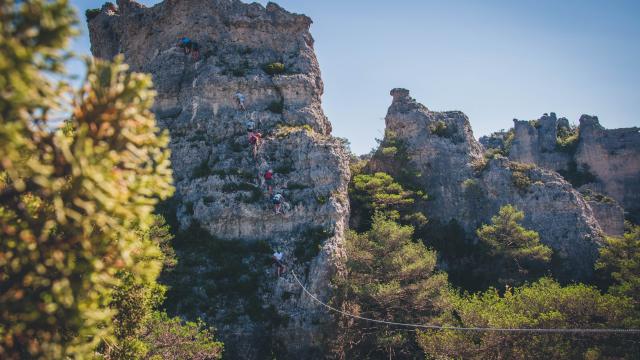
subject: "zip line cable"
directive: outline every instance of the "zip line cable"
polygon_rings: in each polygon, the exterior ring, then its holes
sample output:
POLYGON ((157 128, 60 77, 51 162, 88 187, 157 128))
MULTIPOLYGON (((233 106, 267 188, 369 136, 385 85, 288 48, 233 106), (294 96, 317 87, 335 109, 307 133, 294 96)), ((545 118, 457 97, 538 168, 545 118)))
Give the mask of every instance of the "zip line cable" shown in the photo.
POLYGON ((640 329, 619 329, 615 328, 611 329, 598 329, 594 328, 590 329, 578 328, 501 328, 479 327, 467 327, 445 326, 404 323, 380 320, 360 316, 343 311, 329 305, 320 300, 303 285, 293 270, 290 270, 296 281, 303 291, 316 302, 330 310, 352 318, 372 322, 390 325, 416 328, 440 330, 473 331, 480 332, 484 331, 503 332, 519 332, 524 333, 528 332, 537 333, 621 333, 640 334, 640 329))

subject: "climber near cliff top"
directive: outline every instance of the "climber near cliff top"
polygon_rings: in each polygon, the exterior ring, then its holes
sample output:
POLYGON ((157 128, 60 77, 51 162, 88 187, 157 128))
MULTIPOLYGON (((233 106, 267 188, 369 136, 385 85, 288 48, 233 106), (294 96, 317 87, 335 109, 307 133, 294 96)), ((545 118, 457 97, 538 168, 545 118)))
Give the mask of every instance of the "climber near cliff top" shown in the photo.
POLYGON ((273 259, 276 267, 276 273, 277 277, 280 277, 286 270, 286 266, 284 265, 283 258, 284 254, 282 253, 280 249, 277 249, 272 256, 273 259))
POLYGON ((239 91, 235 93, 235 97, 238 104, 238 105, 242 111, 246 111, 245 104, 244 106, 245 96, 239 91))
POLYGON ((178 47, 182 48, 184 52, 185 55, 191 53, 194 60, 198 60, 199 58, 199 45, 197 42, 193 41, 188 37, 182 37, 178 43, 178 47))
POLYGON ((273 196, 272 201, 274 205, 274 209, 276 214, 281 214, 281 207, 282 203, 284 200, 283 196, 279 193, 277 193, 273 196))

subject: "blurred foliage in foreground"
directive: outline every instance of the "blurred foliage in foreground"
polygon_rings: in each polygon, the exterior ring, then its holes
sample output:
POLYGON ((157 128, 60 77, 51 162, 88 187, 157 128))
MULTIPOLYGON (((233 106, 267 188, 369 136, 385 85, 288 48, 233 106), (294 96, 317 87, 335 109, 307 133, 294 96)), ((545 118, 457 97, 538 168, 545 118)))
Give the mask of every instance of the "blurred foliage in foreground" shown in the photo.
MULTIPOLYGON (((0 2, 0 359, 36 358, 93 357, 98 344, 116 343, 122 325, 135 320, 123 318, 121 301, 135 292, 121 293, 139 283, 158 291, 155 281, 162 266, 162 256, 159 245, 149 236, 142 236, 154 223, 152 212, 156 203, 172 194, 167 132, 160 133, 150 109, 154 95, 150 76, 128 72, 121 58, 112 63, 98 60, 88 63, 88 73, 83 87, 75 93, 65 82, 64 61, 71 56, 65 49, 69 37, 75 33, 76 18, 67 0, 4 1, 0 2), (51 118, 71 113, 62 130, 51 131, 51 118), (114 333, 114 318, 119 328, 114 333)), ((149 338, 162 339, 161 329, 174 329, 182 324, 159 313, 148 318, 154 325, 149 338)), ((194 332, 209 338, 208 332, 199 333, 200 326, 188 325, 172 335, 193 339, 194 332)), ((221 350, 218 343, 212 343, 216 349, 218 356, 221 350)), ((143 297, 152 296, 143 290, 143 297)))

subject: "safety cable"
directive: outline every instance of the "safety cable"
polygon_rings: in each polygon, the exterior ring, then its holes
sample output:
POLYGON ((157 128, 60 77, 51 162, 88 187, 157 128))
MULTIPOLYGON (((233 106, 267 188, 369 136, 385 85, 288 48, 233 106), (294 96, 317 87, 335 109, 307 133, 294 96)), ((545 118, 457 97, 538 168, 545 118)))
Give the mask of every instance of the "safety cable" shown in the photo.
POLYGON ((333 307, 321 301, 303 285, 293 270, 290 270, 296 281, 303 291, 315 301, 330 310, 355 319, 384 324, 397 326, 441 330, 472 331, 515 332, 550 333, 625 333, 640 334, 640 329, 610 329, 558 328, 501 328, 479 327, 467 327, 445 326, 405 323, 395 322, 375 319, 364 317, 346 312, 333 307))

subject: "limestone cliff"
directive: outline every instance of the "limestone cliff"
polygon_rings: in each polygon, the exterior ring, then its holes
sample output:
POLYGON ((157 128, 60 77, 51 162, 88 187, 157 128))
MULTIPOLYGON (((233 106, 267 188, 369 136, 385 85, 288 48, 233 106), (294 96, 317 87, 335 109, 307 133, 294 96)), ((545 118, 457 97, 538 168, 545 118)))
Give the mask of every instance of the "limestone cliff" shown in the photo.
MULTIPOLYGON (((455 219, 471 238, 478 227, 483 223, 488 223, 491 217, 505 204, 512 204, 525 212, 524 225, 539 232, 541 241, 552 247, 561 264, 556 270, 563 280, 584 280, 591 276, 599 242, 601 238, 601 229, 588 203, 581 194, 577 191, 557 173, 529 165, 510 161, 500 156, 485 159, 483 146, 474 138, 468 119, 461 111, 435 112, 416 102, 405 89, 395 89, 390 92, 394 99, 386 116, 386 133, 383 144, 393 138, 401 143, 407 153, 410 166, 414 167, 417 174, 415 179, 430 197, 425 210, 429 218, 445 223, 455 219)), ((398 164, 391 163, 379 150, 371 162, 373 169, 387 171, 397 176, 398 164)))
MULTIPOLYGON (((623 207, 627 217, 637 222, 640 218, 640 128, 605 129, 600 125, 597 117, 584 115, 580 119, 578 128, 572 128, 566 118, 557 118, 555 113, 543 114, 540 119, 533 121, 514 120, 514 127, 511 131, 511 138, 504 133, 496 133, 480 139, 487 148, 501 148, 511 160, 535 164, 541 167, 559 172, 578 189, 603 194, 614 199, 623 207)), ((620 234, 624 230, 620 215, 622 210, 615 202, 607 201, 596 205, 601 209, 599 217, 600 222, 608 225, 602 227, 609 234, 620 234)))
POLYGON ((133 71, 151 72, 158 95, 154 108, 159 124, 170 131, 173 169, 175 174, 177 218, 182 229, 204 229, 205 234, 195 231, 187 244, 177 248, 181 269, 173 278, 180 295, 174 301, 176 311, 189 317, 201 316, 218 328, 226 347, 226 354, 233 358, 266 358, 275 353, 280 358, 320 358, 327 337, 325 328, 331 321, 326 312, 301 293, 290 272, 276 280, 268 263, 268 254, 241 257, 236 265, 250 267, 251 271, 234 280, 253 291, 248 312, 229 310, 249 300, 241 295, 224 309, 216 303, 220 284, 211 279, 220 265, 212 260, 217 254, 197 257, 212 249, 205 244, 195 250, 188 243, 200 243, 209 236, 268 249, 283 248, 288 267, 299 275, 309 289, 326 299, 330 295, 329 280, 342 264, 342 241, 349 211, 346 192, 349 175, 347 154, 342 144, 330 136, 331 126, 321 108, 322 83, 309 29, 311 21, 308 17, 287 12, 275 4, 245 4, 237 0, 168 0, 149 8, 130 0, 119 0, 117 13, 104 12, 89 20, 92 53, 106 59, 122 53, 133 71), (284 194, 287 212, 276 215, 260 175, 270 168, 275 171, 275 191, 284 194), (254 159, 245 126, 250 119, 264 137, 254 159), (175 45, 182 36, 188 36, 200 45, 200 59, 185 54, 175 45), (240 110, 233 95, 238 91, 245 95, 246 111, 240 110), (266 65, 280 62, 284 67, 271 72, 266 65))

